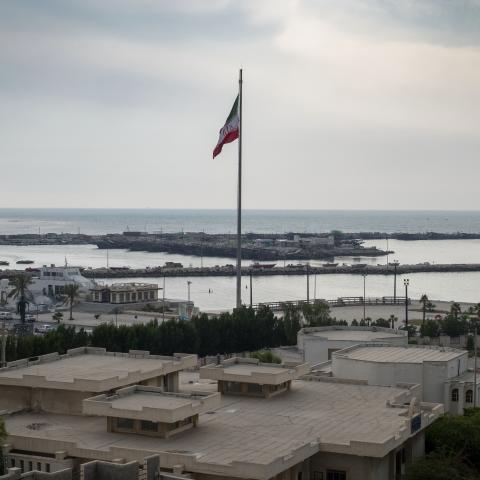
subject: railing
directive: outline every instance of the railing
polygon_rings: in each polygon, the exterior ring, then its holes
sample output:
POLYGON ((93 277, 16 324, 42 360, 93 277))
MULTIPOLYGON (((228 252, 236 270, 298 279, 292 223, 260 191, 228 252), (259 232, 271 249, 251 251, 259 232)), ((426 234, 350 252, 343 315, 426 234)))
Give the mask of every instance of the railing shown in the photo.
MULTIPOLYGON (((368 297, 364 299, 363 297, 341 297, 331 300, 317 299, 303 300, 285 301, 265 302, 254 304, 251 307, 256 310, 263 306, 267 306, 273 311, 282 311, 287 307, 300 308, 304 305, 308 304, 313 305, 316 303, 321 302, 327 303, 331 307, 354 306, 365 305, 405 305, 405 297, 393 297, 387 296, 385 297, 368 297)), ((411 301, 409 298, 408 302, 410 305, 411 301)))

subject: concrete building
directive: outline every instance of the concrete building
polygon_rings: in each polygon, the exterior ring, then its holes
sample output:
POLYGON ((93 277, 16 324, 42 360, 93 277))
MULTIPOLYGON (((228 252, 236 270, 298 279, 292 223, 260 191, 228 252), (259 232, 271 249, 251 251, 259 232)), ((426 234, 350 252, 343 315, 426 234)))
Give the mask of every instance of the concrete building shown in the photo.
MULTIPOLYGON (((71 351, 65 356, 49 355, 32 362, 26 360, 10 364, 0 371, 0 407, 3 411, 8 437, 4 450, 9 467, 35 468, 35 461, 41 462, 41 470, 53 472, 68 468, 78 472, 105 470, 99 462, 110 462, 127 465, 132 461, 142 465, 146 457, 157 455, 162 469, 176 476, 186 476, 198 480, 256 479, 299 480, 311 478, 329 480, 392 480, 403 473, 407 463, 424 452, 424 429, 443 412, 442 405, 418 401, 422 392, 418 385, 372 386, 361 381, 310 376, 306 365, 275 366, 237 359, 200 369, 201 381, 223 391, 224 382, 235 382, 240 388, 227 388, 228 396, 216 392, 178 391, 178 370, 192 368, 196 363, 196 356, 159 357, 143 352, 124 354, 108 353, 101 349, 81 349, 71 351), (245 384, 255 386, 244 393, 245 384), (94 467, 84 467, 90 462, 96 462, 94 467)), ((136 476, 137 467, 129 465, 125 470, 136 476)), ((137 479, 143 480, 145 471, 140 467, 137 479)))
POLYGON ((290 390, 292 381, 310 372, 310 368, 307 364, 287 366, 288 365, 268 364, 261 364, 258 359, 250 358, 232 358, 225 361, 218 365, 208 365, 200 369, 200 378, 204 378, 217 380, 218 384, 218 391, 224 394, 230 394, 254 396, 259 396, 268 398, 286 391, 290 390))
POLYGON ((41 356, 34 360, 27 359, 8 363, 6 367, 0 369, 0 411, 9 412, 28 410, 65 414, 82 414, 83 408, 82 401, 97 394, 109 392, 124 387, 136 384, 161 387, 167 391, 176 392, 178 388, 178 374, 180 370, 196 366, 197 360, 195 355, 168 357, 152 355, 142 351, 130 351, 130 353, 111 353, 102 348, 83 347, 70 350, 65 355, 51 354, 41 356))
MULTIPOLYGON (((317 366, 316 373, 327 375, 340 379, 352 379, 358 381, 364 381, 371 385, 397 385, 403 383, 412 383, 421 385, 421 394, 420 399, 426 402, 444 403, 445 410, 455 414, 462 414, 465 407, 473 407, 474 385, 474 372, 468 368, 468 351, 445 347, 417 346, 412 345, 399 347, 372 343, 353 346, 333 353, 331 361, 317 366)), ((479 386, 477 383, 477 395, 480 394, 479 386)))
POLYGON ((143 303, 154 302, 158 301, 158 284, 140 283, 131 282, 133 283, 119 283, 105 286, 97 285, 90 289, 90 297, 92 302, 116 304, 143 303))
POLYGON ((330 360, 333 352, 357 345, 376 343, 386 344, 400 346, 406 346, 408 343, 408 335, 406 331, 377 327, 328 326, 323 327, 305 327, 298 331, 297 338, 297 348, 303 355, 303 360, 313 365, 330 360))

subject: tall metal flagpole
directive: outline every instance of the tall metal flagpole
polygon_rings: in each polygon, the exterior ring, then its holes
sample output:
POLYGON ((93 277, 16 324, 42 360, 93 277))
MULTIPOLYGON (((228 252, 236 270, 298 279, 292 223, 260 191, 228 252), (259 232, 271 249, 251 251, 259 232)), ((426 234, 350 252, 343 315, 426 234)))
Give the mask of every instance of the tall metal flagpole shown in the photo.
POLYGON ((242 240, 241 233, 241 222, 242 200, 242 125, 242 68, 239 71, 239 101, 238 105, 239 121, 238 155, 238 185, 237 208, 237 263, 236 286, 236 306, 237 308, 241 307, 242 302, 241 295, 241 244, 242 240))

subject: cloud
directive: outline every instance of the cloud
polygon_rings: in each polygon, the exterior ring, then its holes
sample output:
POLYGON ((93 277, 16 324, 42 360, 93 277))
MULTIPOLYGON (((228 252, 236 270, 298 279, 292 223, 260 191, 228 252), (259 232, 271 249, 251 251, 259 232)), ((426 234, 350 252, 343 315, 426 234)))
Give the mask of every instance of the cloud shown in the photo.
POLYGON ((479 144, 480 76, 480 33, 477 28, 480 9, 479 1, 307 0, 211 0, 207 1, 95 0, 26 0, 0 3, 0 136, 0 156, 7 164, 2 171, 2 190, 11 192, 6 204, 55 206, 60 196, 66 206, 234 207, 235 201, 235 147, 227 146, 220 160, 210 161, 211 150, 235 94, 239 65, 245 68, 245 149, 246 201, 250 208, 376 208, 380 191, 383 208, 450 208, 469 207, 479 144), (437 184, 429 186, 404 166, 426 174, 435 168, 437 182, 451 182, 450 165, 454 164, 466 190, 448 198, 441 195, 437 184), (19 164, 28 166, 34 174, 20 184, 17 179, 19 164), (52 172, 59 178, 73 178, 70 183, 55 182, 50 190, 42 186, 52 180, 52 172), (410 185, 409 205, 404 205, 402 181, 410 185))

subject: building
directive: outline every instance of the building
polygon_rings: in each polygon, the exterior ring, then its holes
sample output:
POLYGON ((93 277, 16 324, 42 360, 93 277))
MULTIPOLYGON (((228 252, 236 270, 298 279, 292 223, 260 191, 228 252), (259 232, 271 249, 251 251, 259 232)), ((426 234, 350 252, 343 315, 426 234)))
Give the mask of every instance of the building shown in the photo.
POLYGON ((400 346, 406 346, 408 343, 408 335, 406 331, 377 327, 329 326, 323 327, 308 327, 300 329, 297 335, 297 350, 303 354, 303 360, 313 365, 330 360, 333 352, 357 345, 376 343, 386 344, 400 346))
POLYGON ((137 470, 132 461, 140 465, 150 456, 157 455, 163 471, 198 480, 256 479, 261 480, 299 480, 311 478, 327 480, 392 480, 403 473, 406 464, 424 453, 424 429, 443 412, 442 405, 419 402, 421 391, 419 385, 373 386, 365 382, 308 375, 308 365, 273 365, 239 359, 231 359, 218 365, 208 365, 200 370, 199 386, 210 387, 204 391, 188 390, 189 383, 179 392, 179 370, 192 368, 197 362, 196 356, 161 357, 134 350, 127 354, 109 353, 102 349, 81 348, 70 351, 65 356, 51 355, 11 363, 0 371, 0 410, 3 409, 8 438, 3 448, 9 467, 23 466, 24 471, 39 462, 42 471, 55 472, 67 468, 82 472, 120 471, 121 467, 109 463, 123 464, 133 476, 137 470))
POLYGON ((140 283, 133 283, 119 283, 105 286, 97 285, 90 289, 90 297, 91 301, 99 303, 121 304, 136 303, 145 303, 158 301, 158 284, 140 283))
MULTIPOLYGON (((403 383, 412 383, 421 385, 421 400, 427 402, 443 403, 446 410, 453 414, 463 414, 464 407, 473 407, 474 390, 473 383, 474 372, 468 368, 468 351, 445 347, 419 346, 410 345, 406 346, 396 346, 377 344, 368 344, 352 346, 333 353, 331 361, 318 365, 317 374, 325 374, 340 379, 352 379, 358 381, 364 381, 371 385, 397 385, 403 383)), ((477 383, 477 396, 480 392, 477 383)))

